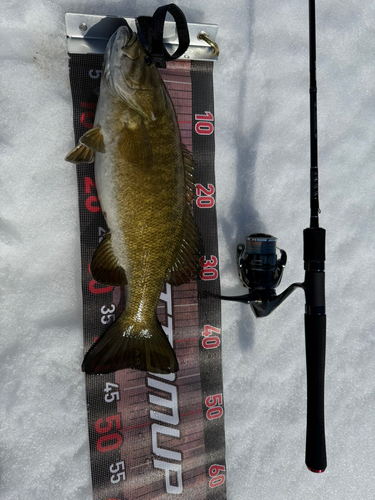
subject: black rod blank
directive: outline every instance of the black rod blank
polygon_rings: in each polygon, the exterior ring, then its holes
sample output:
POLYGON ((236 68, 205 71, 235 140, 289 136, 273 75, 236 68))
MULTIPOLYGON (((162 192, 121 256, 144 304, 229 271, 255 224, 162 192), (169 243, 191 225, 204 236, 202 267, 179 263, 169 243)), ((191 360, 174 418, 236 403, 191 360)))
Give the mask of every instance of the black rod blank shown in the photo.
POLYGON ((312 472, 323 472, 327 467, 324 415, 324 384, 326 341, 325 283, 325 230, 319 227, 318 170, 317 115, 316 57, 315 0, 309 0, 309 38, 310 68, 310 135, 311 167, 310 190, 311 210, 310 227, 304 230, 304 256, 305 278, 304 286, 306 299, 305 314, 305 335, 307 378, 307 419, 305 463, 312 472))
POLYGON ((319 212, 318 173, 318 144, 317 121, 317 94, 316 71, 316 36, 315 13, 315 0, 309 0, 309 40, 310 62, 310 166, 310 200, 311 214, 310 227, 319 227, 319 220, 318 216, 319 212))

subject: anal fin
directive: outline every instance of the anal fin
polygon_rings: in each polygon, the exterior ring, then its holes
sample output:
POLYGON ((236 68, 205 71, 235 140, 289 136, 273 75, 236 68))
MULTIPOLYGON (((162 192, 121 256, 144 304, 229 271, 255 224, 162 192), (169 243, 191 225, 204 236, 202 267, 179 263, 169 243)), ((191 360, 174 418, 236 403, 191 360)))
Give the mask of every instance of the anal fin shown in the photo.
POLYGON ((127 280, 124 269, 120 266, 112 248, 110 231, 108 231, 104 236, 102 241, 94 253, 91 265, 91 272, 94 279, 101 284, 114 286, 127 285, 127 280))

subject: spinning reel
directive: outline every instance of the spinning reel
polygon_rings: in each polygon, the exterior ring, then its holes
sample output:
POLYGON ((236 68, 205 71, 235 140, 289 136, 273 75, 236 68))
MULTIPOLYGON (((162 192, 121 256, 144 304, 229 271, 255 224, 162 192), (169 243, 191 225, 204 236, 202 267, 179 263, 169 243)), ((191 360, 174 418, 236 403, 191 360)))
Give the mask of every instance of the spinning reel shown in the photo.
MULTIPOLYGON (((215 296, 222 299, 250 304, 252 310, 256 317, 263 317, 268 315, 277 307, 297 288, 302 288, 305 292, 306 301, 305 310, 305 331, 307 382, 307 420, 306 443, 306 465, 313 472, 323 472, 327 466, 325 439, 324 418, 324 383, 325 361, 326 327, 325 300, 325 275, 324 271, 325 253, 325 229, 317 227, 311 227, 304 230, 304 257, 305 279, 304 283, 294 283, 278 296, 275 289, 280 283, 287 258, 286 251, 279 249, 280 256, 277 255, 276 238, 270 235, 259 233, 248 236, 245 245, 241 244, 237 245, 237 264, 239 277, 244 286, 248 288, 248 294, 240 296, 215 296)), ((316 221, 312 220, 312 226, 316 225, 316 221)))
POLYGON ((237 247, 237 265, 239 277, 244 286, 249 289, 249 293, 242 296, 220 296, 221 299, 246 303, 250 304, 252 310, 256 317, 263 317, 268 315, 277 307, 298 287, 303 287, 303 284, 299 283, 291 285, 281 294, 277 295, 275 289, 280 284, 285 266, 287 261, 287 255, 285 251, 279 248, 281 258, 278 258, 276 250, 276 238, 270 235, 259 233, 247 236, 245 245, 240 243, 237 247))

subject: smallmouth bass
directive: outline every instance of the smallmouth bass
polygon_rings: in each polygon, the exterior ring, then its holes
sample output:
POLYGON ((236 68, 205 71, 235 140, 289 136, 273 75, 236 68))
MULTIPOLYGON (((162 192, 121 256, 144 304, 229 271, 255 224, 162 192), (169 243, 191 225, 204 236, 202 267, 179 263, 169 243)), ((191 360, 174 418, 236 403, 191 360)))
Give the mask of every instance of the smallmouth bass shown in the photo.
POLYGON ((196 276, 197 263, 201 245, 200 235, 191 214, 191 204, 194 194, 193 163, 189 152, 182 146, 176 114, 168 92, 151 58, 129 26, 125 25, 120 27, 107 43, 99 96, 93 128, 86 132, 65 159, 73 163, 89 163, 95 160, 95 180, 101 207, 109 229, 93 256, 91 270, 94 279, 102 284, 116 286, 128 284, 125 310, 120 316, 88 351, 81 368, 87 373, 107 373, 126 368, 133 368, 156 373, 169 373, 178 371, 178 361, 157 317, 156 310, 160 294, 165 282, 175 285, 185 283, 196 276))

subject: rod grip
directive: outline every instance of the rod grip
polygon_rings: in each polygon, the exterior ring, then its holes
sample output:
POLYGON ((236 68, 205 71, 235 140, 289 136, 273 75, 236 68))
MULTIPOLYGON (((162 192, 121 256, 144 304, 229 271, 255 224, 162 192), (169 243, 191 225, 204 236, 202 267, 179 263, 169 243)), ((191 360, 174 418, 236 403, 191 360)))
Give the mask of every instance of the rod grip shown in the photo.
POLYGON ((325 287, 325 274, 324 270, 325 256, 325 230, 321 228, 309 228, 304 230, 305 292, 306 299, 305 320, 305 335, 307 378, 307 419, 306 442, 306 452, 305 461, 308 468, 314 472, 323 472, 327 466, 324 417, 324 384, 326 341, 325 287))
POLYGON ((314 472, 323 472, 327 465, 325 436, 324 413, 324 384, 325 362, 326 332, 326 315, 311 315, 305 314, 305 332, 306 354, 307 378, 307 418, 305 463, 310 470, 314 472))

